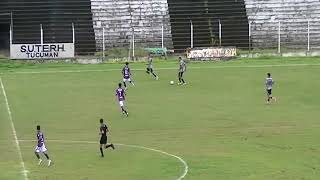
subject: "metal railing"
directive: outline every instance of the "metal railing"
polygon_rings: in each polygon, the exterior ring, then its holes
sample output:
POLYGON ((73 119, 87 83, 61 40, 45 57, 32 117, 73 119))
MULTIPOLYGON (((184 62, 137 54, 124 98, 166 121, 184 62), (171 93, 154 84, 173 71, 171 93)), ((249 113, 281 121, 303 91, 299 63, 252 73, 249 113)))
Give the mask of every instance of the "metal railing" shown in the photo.
MULTIPOLYGON (((40 2, 24 3, 16 3, 17 9, 11 12, 4 11, 0 11, 0 24, 5 21, 10 23, 12 30, 13 37, 7 39, 14 43, 25 43, 31 41, 36 43, 40 40, 41 44, 47 43, 46 40, 53 42, 60 42, 67 39, 73 39, 76 46, 76 55, 88 55, 95 58, 106 59, 117 56, 125 58, 134 59, 146 55, 146 48, 165 48, 183 52, 185 49, 176 48, 174 44, 177 43, 186 44, 186 47, 195 48, 200 46, 219 46, 232 45, 231 39, 235 42, 242 42, 235 45, 243 48, 249 52, 265 52, 273 54, 282 54, 288 52, 299 52, 308 54, 320 50, 320 9, 316 7, 312 10, 319 10, 319 14, 315 13, 311 16, 319 18, 303 18, 296 15, 285 20, 258 20, 236 11, 236 4, 231 4, 235 0, 231 0, 224 6, 222 1, 208 1, 205 8, 202 2, 189 2, 185 4, 180 1, 171 2, 171 6, 166 9, 160 9, 150 10, 150 14, 139 15, 135 15, 135 12, 129 15, 117 16, 109 16, 107 21, 103 16, 97 14, 105 11, 103 8, 96 11, 99 6, 95 3, 91 2, 91 12, 82 11, 87 5, 82 4, 78 5, 66 4, 63 9, 57 9, 53 12, 46 10, 54 6, 54 2, 44 4, 40 2), (247 20, 244 27, 239 25, 232 25, 235 18, 238 22, 241 20, 247 20), (81 47, 77 47, 81 45, 88 46, 94 47, 87 51, 81 47), (89 15, 91 18, 78 18, 77 15, 89 15), (176 16, 171 16, 169 9, 173 9, 176 16), (221 8, 214 11, 208 9, 221 6, 221 8), (55 13, 59 15, 54 18, 49 18, 55 13), (38 12, 31 8, 37 6, 38 12), (92 37, 85 33, 91 31, 92 37), (95 40, 89 42, 90 37, 95 40), (178 8, 172 7, 179 4, 178 8), (73 34, 69 33, 74 29, 73 34), (226 15, 226 12, 232 12, 226 15), (172 35, 178 35, 177 38, 172 35), (74 26, 70 27, 73 22, 74 26)), ((285 16, 295 12, 288 12, 284 11, 276 14, 278 16, 285 16)), ((119 10, 125 10, 123 5, 119 10)), ((77 0, 71 1, 76 4, 77 0)), ((144 10, 141 6, 140 11, 144 10)))

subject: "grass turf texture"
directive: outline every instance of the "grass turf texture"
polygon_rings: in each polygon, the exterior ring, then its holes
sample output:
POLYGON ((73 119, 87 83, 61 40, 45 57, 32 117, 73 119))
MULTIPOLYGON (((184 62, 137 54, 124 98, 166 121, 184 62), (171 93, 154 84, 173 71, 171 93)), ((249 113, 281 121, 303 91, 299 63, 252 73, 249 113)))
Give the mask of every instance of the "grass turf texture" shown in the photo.
MULTIPOLYGON (((119 146, 115 151, 107 150, 104 159, 100 159, 98 145, 82 143, 66 143, 50 142, 50 139, 85 141, 98 141, 98 121, 100 117, 106 118, 111 131, 110 136, 112 142, 139 145, 158 149, 181 156, 189 165, 189 172, 185 179, 206 180, 210 179, 251 180, 282 180, 319 179, 320 159, 318 155, 320 151, 319 112, 320 67, 317 58, 285 58, 271 59, 246 60, 212 63, 189 63, 187 73, 185 78, 189 84, 185 86, 169 85, 170 80, 176 80, 177 70, 156 68, 177 68, 177 62, 163 62, 155 63, 155 69, 161 78, 157 82, 141 70, 133 71, 136 86, 128 88, 127 97, 127 108, 130 114, 128 118, 121 115, 114 93, 117 84, 121 79, 120 71, 108 70, 120 68, 123 64, 78 65, 74 64, 54 64, 4 63, 0 66, 17 133, 19 139, 35 139, 35 125, 41 124, 46 136, 50 155, 54 162, 53 167, 38 166, 33 151, 35 143, 29 142, 20 142, 22 153, 30 179, 41 180, 66 179, 70 180, 89 179, 112 179, 123 180, 128 179, 151 180, 177 179, 183 173, 183 166, 176 159, 155 152, 119 146), (264 80, 267 72, 271 72, 275 81, 274 95, 278 97, 278 102, 271 105, 265 105, 265 95, 264 80), (21 74, 15 72, 82 70, 107 70, 102 72, 21 74), (272 64, 285 66, 248 68, 243 66, 262 66, 272 64), (312 64, 307 66, 290 66, 290 64, 312 64)), ((19 160, 6 109, 3 95, 1 90, 0 105, 0 179, 12 180, 23 179, 19 160)), ((135 63, 131 66, 136 69, 145 69, 145 64, 135 63)))

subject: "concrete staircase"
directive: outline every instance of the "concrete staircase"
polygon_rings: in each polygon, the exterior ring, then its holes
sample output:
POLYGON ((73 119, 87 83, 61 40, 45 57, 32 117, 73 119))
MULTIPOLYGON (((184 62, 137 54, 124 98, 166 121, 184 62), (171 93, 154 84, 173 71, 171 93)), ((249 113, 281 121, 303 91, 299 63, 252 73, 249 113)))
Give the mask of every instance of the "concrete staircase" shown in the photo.
POLYGON ((102 45, 102 27, 105 27, 105 42, 106 48, 117 47, 129 47, 132 34, 132 28, 134 29, 136 46, 147 47, 161 47, 161 33, 162 25, 164 25, 164 45, 168 48, 172 48, 171 28, 168 10, 167 0, 91 0, 91 5, 93 16, 93 25, 95 33, 96 43, 97 47, 101 49, 102 45))
POLYGON ((268 48, 277 47, 278 37, 278 23, 280 20, 281 38, 281 45, 285 48, 307 48, 307 31, 308 21, 310 21, 310 46, 315 49, 320 47, 320 0, 245 0, 246 8, 249 21, 252 22, 252 45, 256 48, 268 48))
POLYGON ((44 43, 59 43, 72 42, 72 22, 75 26, 76 42, 76 49, 75 47, 76 54, 81 54, 85 55, 92 54, 95 52, 94 32, 93 32, 90 0, 29 0, 26 2, 23 0, 9 0, 11 1, 1 3, 3 13, 4 12, 12 12, 13 16, 13 43, 40 43, 40 23, 43 27, 44 43))
POLYGON ((234 46, 242 48, 248 48, 248 20, 246 15, 246 11, 244 3, 244 0, 168 0, 170 13, 174 46, 176 50, 183 51, 190 46, 190 19, 193 23, 194 37, 194 47, 202 47, 219 46, 219 21, 221 22, 222 28, 222 46, 234 46))

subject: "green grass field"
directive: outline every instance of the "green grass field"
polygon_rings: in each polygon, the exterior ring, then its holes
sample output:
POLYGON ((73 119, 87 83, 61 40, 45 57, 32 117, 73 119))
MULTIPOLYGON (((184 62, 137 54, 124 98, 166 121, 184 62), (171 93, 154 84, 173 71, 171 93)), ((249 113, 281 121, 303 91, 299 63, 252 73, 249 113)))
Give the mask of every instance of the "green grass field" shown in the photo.
MULTIPOLYGON (((190 180, 318 180, 320 176, 320 143, 319 119, 320 61, 316 58, 267 58, 269 59, 240 60, 225 62, 209 62, 189 63, 185 78, 189 84, 184 86, 169 85, 170 80, 177 81, 177 61, 157 62, 153 65, 160 77, 159 81, 155 81, 143 71, 145 65, 141 63, 131 63, 136 86, 128 88, 126 105, 130 114, 128 118, 122 116, 113 92, 121 78, 120 69, 124 64, 79 65, 75 64, 39 64, 4 62, 0 64, 1 77, 4 85, 27 173, 29 180, 101 180, 105 179, 118 180, 176 180, 183 175, 185 168, 182 162, 171 156, 148 149, 141 149, 136 147, 117 145, 115 151, 107 150, 103 159, 99 157, 98 139, 99 118, 105 118, 110 129, 109 138, 113 143, 142 146, 159 150, 181 157, 188 165, 189 170, 184 179, 190 180), (48 168, 45 163, 41 166, 37 166, 37 160, 34 155, 35 139, 35 128, 39 123, 42 127, 46 137, 46 145, 54 164, 48 168), (274 104, 266 105, 264 81, 267 72, 271 72, 276 83, 273 92, 279 100, 274 104)), ((25 180, 7 109, 4 95, 1 88, 0 96, 0 180, 25 180)))

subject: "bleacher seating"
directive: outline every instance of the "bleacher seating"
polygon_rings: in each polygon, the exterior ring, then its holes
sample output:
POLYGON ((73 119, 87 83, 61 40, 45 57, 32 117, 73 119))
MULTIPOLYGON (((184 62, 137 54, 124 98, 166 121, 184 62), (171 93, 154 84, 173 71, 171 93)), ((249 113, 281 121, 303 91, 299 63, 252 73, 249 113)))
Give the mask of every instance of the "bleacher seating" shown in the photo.
POLYGON ((105 37, 106 47, 129 47, 132 34, 132 28, 134 28, 135 35, 135 39, 137 46, 148 47, 161 47, 161 33, 162 25, 164 25, 164 43, 165 47, 172 48, 171 28, 168 11, 167 0, 116 0, 91 0, 93 17, 97 46, 101 48, 102 44, 102 27, 105 27, 105 37))
POLYGON ((190 47, 190 25, 190 20, 192 20, 194 27, 194 47, 200 47, 215 46, 219 45, 219 19, 222 26, 222 46, 235 46, 243 48, 248 47, 248 20, 246 15, 246 11, 244 3, 244 0, 203 0, 168 0, 171 24, 172 28, 172 36, 175 49, 183 50, 190 47))
POLYGON ((307 33, 308 19, 310 22, 310 46, 313 48, 319 48, 320 32, 320 0, 293 0, 295 1, 287 0, 245 0, 248 18, 252 23, 252 41, 253 47, 262 48, 277 47, 278 37, 278 23, 280 20, 281 38, 282 46, 290 48, 306 48, 307 44, 307 33))
POLYGON ((13 16, 13 43, 40 43, 40 23, 43 27, 44 43, 61 42, 72 42, 72 22, 75 26, 76 42, 76 54, 90 54, 95 52, 95 42, 92 24, 92 17, 90 0, 29 0, 27 3, 23 0, 12 0, 5 3, 7 6, 4 12, 12 12, 13 16))

